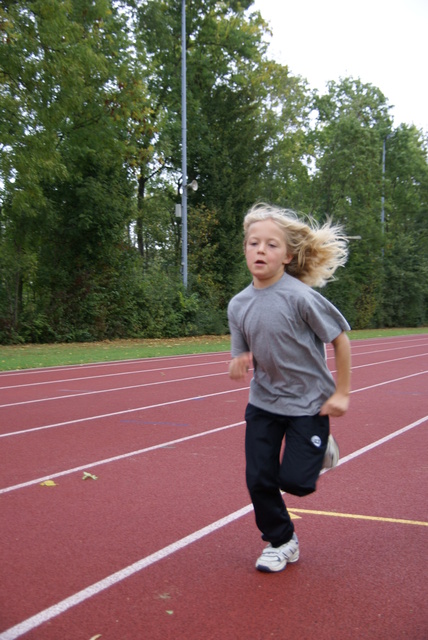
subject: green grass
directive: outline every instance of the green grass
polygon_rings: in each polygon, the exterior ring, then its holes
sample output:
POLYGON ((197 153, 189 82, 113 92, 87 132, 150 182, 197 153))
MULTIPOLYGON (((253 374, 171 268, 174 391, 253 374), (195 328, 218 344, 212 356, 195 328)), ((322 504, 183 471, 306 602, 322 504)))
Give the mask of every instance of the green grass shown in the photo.
POLYGON ((229 336, 205 336, 201 337, 168 339, 148 339, 120 340, 90 343, 48 344, 40 345, 34 344, 6 346, 0 346, 0 370, 12 370, 65 365, 79 364, 141 358, 223 351, 228 351, 230 347, 230 341, 229 336))
MULTIPOLYGON (((203 336, 201 337, 147 340, 122 340, 91 343, 79 343, 61 344, 0 346, 0 370, 4 371, 54 366, 154 357, 224 351, 228 351, 230 347, 230 336, 203 336)), ((428 327, 415 329, 387 329, 356 331, 351 331, 349 335, 352 340, 414 334, 428 334, 428 327)))

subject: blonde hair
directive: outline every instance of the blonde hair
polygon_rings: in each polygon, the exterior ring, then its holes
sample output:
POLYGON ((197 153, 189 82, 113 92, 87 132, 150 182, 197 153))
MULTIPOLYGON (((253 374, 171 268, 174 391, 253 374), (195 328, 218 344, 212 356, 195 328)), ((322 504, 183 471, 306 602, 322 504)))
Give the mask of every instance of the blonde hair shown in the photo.
POLYGON ((285 266, 285 272, 313 287, 322 287, 329 281, 333 280, 336 269, 346 263, 348 252, 348 240, 341 226, 335 225, 329 220, 321 226, 309 216, 300 219, 294 211, 264 204, 255 204, 244 217, 244 246, 247 241, 250 226, 256 222, 269 219, 273 220, 284 233, 288 255, 293 256, 291 262, 285 266))

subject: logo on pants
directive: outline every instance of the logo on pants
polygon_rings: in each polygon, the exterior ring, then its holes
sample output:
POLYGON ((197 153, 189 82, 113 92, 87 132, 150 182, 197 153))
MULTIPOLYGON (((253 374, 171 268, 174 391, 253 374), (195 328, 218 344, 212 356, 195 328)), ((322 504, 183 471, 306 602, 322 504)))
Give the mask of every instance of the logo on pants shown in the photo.
POLYGON ((322 443, 321 439, 318 435, 314 435, 311 439, 312 444, 316 447, 318 448, 320 447, 322 443))

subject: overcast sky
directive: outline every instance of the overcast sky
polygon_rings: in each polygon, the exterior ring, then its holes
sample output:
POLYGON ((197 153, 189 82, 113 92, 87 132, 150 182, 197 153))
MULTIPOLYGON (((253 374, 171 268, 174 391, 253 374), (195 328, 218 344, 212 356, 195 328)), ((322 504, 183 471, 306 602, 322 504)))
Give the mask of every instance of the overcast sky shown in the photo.
POLYGON ((279 62, 288 66, 291 73, 306 78, 311 87, 323 91, 327 81, 350 76, 378 87, 394 107, 391 112, 396 127, 401 123, 414 124, 428 133, 428 0, 255 0, 253 8, 259 11, 269 24, 273 34, 270 47, 270 56, 279 62))

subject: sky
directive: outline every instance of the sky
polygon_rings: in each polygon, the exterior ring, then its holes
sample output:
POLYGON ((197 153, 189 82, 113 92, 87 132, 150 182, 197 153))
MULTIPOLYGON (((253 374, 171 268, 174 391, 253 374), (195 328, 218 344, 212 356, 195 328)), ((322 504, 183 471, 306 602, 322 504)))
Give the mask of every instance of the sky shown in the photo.
POLYGON ((413 124, 428 133, 428 0, 255 0, 252 9, 258 10, 269 25, 273 33, 270 43, 269 56, 282 64, 287 65, 291 73, 307 79, 311 88, 325 91, 326 81, 349 77, 369 83, 380 89, 388 100, 395 127, 402 123, 413 124))

